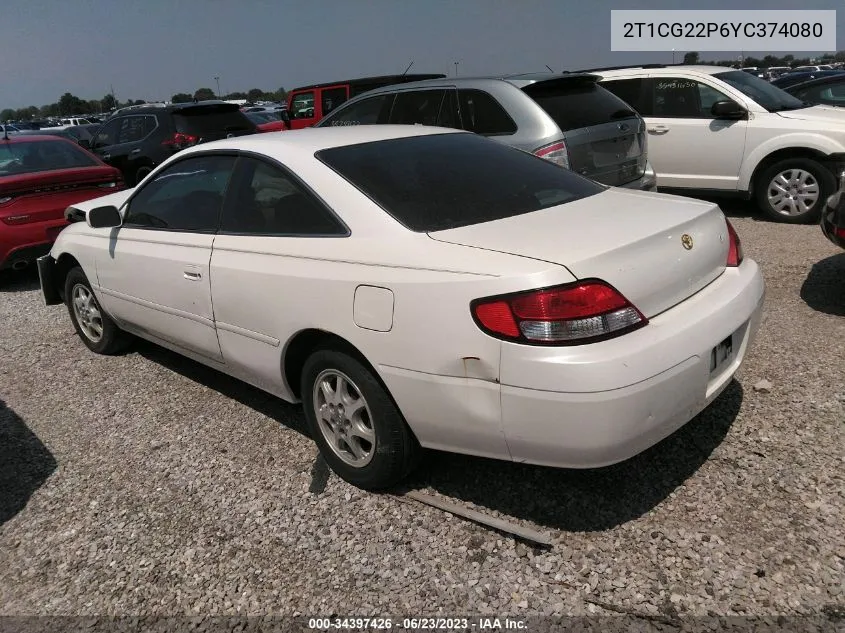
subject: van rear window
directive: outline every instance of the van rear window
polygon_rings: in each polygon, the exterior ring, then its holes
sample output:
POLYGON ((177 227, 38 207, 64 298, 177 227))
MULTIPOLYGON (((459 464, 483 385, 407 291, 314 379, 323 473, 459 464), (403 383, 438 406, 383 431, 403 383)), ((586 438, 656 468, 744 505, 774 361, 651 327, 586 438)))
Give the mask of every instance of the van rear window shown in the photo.
POLYGON ((591 79, 583 79, 555 80, 535 83, 525 87, 523 91, 533 99, 544 109, 563 131, 572 130, 611 122, 637 116, 630 106, 591 79))

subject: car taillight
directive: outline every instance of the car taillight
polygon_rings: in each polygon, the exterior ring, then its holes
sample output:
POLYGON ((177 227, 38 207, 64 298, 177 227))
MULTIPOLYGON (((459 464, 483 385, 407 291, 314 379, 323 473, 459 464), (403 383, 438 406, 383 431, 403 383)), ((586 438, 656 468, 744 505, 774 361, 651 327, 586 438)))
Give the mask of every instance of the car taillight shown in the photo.
MULTIPOLYGON (((845 228, 841 227, 835 227, 834 229, 834 233, 838 238, 845 239, 845 228)), ((1 203, 3 201, 1 200, 0 200, 1 203)))
POLYGON ((729 248, 726 266, 731 267, 738 267, 742 262, 744 257, 740 238, 736 232, 730 221, 726 218, 727 227, 729 239, 729 248))
POLYGON ((565 143, 560 141, 534 150, 533 154, 544 159, 563 167, 569 169, 570 166, 568 154, 565 143))
POLYGON ((13 200, 13 196, 3 196, 5 197, 0 197, 0 205, 6 204, 7 203, 13 200))
POLYGON ((161 144, 175 150, 181 150, 199 143, 199 137, 194 135, 177 132, 163 141, 161 144))
POLYGON ((114 182, 101 183, 97 185, 99 188, 108 189, 116 188, 118 185, 118 183, 113 181, 114 182))
POLYGON ((517 342, 566 345, 587 343, 614 337, 645 325, 649 322, 644 315, 613 287, 600 280, 585 280, 562 286, 476 300, 471 305, 471 312, 476 322, 482 330, 495 337, 517 342))

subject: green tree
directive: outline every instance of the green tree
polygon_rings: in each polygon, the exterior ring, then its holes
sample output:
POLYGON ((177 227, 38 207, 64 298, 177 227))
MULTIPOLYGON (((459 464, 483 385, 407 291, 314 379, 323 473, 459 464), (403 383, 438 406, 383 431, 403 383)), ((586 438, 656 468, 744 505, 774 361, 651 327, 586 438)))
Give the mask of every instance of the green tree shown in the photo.
POLYGON ((101 100, 101 107, 103 111, 107 112, 117 107, 116 100, 112 94, 106 94, 101 100))
POLYGON ((246 97, 248 101, 253 102, 264 100, 265 96, 265 92, 263 90, 256 88, 251 88, 247 93, 247 97, 246 97))
POLYGON ((214 100, 216 97, 214 92, 209 88, 199 88, 194 94, 193 98, 199 101, 208 100, 214 100))
POLYGON ((272 98, 276 101, 281 103, 287 101, 287 91, 282 87, 281 87, 272 94, 272 98))
POLYGON ((700 57, 698 52, 688 52, 684 54, 683 63, 686 64, 694 65, 699 63, 699 57, 700 57))
POLYGON ((74 95, 68 92, 67 92, 59 99, 58 106, 59 111, 61 115, 83 114, 86 108, 86 103, 74 95))
POLYGON ((224 100, 239 100, 244 99, 244 100, 248 99, 247 93, 241 92, 232 92, 223 97, 224 100))
POLYGON ((4 122, 15 119, 15 111, 9 108, 0 111, 0 121, 4 122))
POLYGON ((193 97, 189 94, 185 93, 176 93, 171 98, 171 103, 186 103, 192 101, 193 97))

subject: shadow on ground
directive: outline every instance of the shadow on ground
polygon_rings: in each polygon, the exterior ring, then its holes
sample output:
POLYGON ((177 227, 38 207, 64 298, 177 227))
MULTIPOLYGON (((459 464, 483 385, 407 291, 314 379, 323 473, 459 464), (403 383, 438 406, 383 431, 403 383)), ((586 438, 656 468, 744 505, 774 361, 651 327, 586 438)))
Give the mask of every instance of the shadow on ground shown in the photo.
POLYGON ((743 396, 742 386, 733 381, 711 406, 677 432, 643 453, 623 463, 601 469, 577 470, 546 468, 436 452, 427 454, 422 465, 409 482, 411 488, 431 487, 441 494, 501 512, 506 515, 563 531, 590 531, 607 530, 646 514, 699 469, 723 440, 739 412, 743 396))
POLYGON ((257 411, 283 425, 310 438, 300 405, 292 405, 268 393, 169 350, 137 338, 129 352, 136 352, 145 358, 222 394, 240 403, 257 411))
POLYGON ((35 290, 40 288, 38 273, 35 265, 32 265, 21 271, 6 270, 0 271, 0 292, 18 292, 35 290))
POLYGON ((817 311, 837 316, 845 316, 845 252, 824 259, 813 265, 801 287, 800 294, 803 301, 811 308, 817 311))
POLYGON ((57 463, 52 454, 14 411, 6 406, 4 401, 0 399, 0 526, 17 514, 25 507, 33 493, 40 488, 56 468, 57 463))
MULTIPOLYGON (((624 463, 600 469, 586 470, 554 469, 427 450, 419 467, 402 489, 431 487, 444 495, 498 511, 510 516, 565 531, 592 531, 609 529, 647 513, 696 472, 723 440, 739 412, 743 396, 741 385, 733 380, 720 397, 707 409, 677 432, 657 445, 624 463)), ((237 401, 308 437, 309 433, 299 405, 291 405, 260 390, 151 343, 138 340, 133 349, 146 358, 237 401)), ((312 492, 323 492, 329 475, 327 466, 319 458, 313 469, 312 492)))

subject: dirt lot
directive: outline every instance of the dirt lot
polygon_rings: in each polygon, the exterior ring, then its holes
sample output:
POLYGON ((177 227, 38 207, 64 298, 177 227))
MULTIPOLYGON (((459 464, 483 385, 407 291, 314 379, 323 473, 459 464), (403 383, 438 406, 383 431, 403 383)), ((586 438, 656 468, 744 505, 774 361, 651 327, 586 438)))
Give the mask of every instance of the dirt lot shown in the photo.
POLYGON ((306 435, 299 409, 144 342, 122 357, 93 356, 75 336, 64 306, 44 307, 34 274, 6 275, 0 282, 0 535, 0 614, 433 614, 437 613, 602 614, 609 608, 646 615, 834 614, 845 602, 845 255, 823 239, 818 227, 778 225, 752 218, 744 204, 727 205, 749 255, 761 263, 769 291, 760 335, 740 375, 715 404, 676 434, 630 462, 594 472, 553 470, 436 453, 429 454, 409 485, 553 533, 554 547, 542 551, 428 507, 358 491, 329 474, 306 435), (772 383, 770 391, 754 389, 764 378, 772 383))

